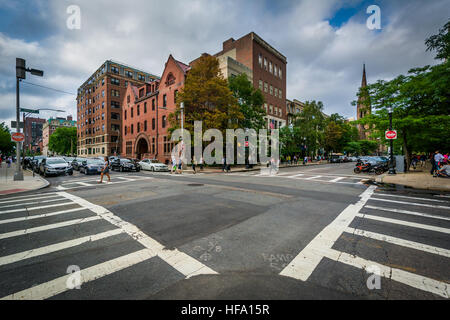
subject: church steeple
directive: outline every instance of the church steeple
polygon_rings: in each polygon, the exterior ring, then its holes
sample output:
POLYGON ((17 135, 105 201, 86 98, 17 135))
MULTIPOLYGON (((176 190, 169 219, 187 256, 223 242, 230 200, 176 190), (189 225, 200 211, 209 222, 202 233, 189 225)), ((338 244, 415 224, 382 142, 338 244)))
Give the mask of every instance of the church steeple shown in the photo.
POLYGON ((367 87, 367 80, 366 75, 365 62, 363 65, 363 74, 361 86, 362 88, 367 87))

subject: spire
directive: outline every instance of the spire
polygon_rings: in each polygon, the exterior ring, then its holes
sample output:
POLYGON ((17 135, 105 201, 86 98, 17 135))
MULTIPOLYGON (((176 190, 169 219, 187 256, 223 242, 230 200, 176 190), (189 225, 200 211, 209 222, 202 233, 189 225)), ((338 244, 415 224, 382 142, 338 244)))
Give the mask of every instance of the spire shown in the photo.
POLYGON ((367 86, 367 80, 366 75, 365 62, 363 65, 363 73, 362 82, 361 86, 362 88, 367 86))

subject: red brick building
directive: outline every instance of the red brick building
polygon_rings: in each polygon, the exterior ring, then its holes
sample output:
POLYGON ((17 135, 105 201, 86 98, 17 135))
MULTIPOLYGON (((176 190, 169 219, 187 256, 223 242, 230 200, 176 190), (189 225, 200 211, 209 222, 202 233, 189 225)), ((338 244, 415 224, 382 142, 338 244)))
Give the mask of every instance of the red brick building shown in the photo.
POLYGON ((256 34, 252 32, 237 40, 231 39, 223 42, 223 51, 213 55, 219 58, 223 56, 228 56, 244 65, 253 71, 253 84, 255 88, 259 88, 263 92, 266 102, 265 107, 267 114, 266 118, 268 127, 279 128, 286 125, 287 120, 286 107, 286 82, 287 58, 256 34))
POLYGON ((174 145, 170 140, 170 135, 168 131, 170 125, 168 119, 170 114, 176 110, 176 95, 184 86, 186 76, 191 67, 177 60, 175 60, 171 54, 166 63, 160 80, 152 81, 140 86, 136 86, 129 84, 125 93, 123 102, 122 119, 122 124, 123 140, 121 157, 142 159, 145 158, 156 159, 164 163, 169 163, 171 156, 171 151, 174 145))
POLYGON ((28 150, 32 150, 38 143, 43 137, 43 126, 47 121, 44 119, 29 117, 25 117, 24 113, 24 133, 25 137, 24 144, 24 149, 28 150))

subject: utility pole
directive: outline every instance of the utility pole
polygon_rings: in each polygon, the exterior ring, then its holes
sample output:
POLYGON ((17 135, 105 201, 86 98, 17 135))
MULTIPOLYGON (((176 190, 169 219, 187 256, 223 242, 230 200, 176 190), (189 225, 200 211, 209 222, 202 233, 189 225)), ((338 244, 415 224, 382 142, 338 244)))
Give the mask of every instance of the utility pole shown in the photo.
MULTIPOLYGON (((390 162, 389 175, 396 175, 396 171, 394 168, 394 164, 393 145, 393 139, 391 139, 390 142, 390 162)), ((388 112, 389 112, 390 130, 391 131, 393 130, 393 126, 392 121, 393 110, 392 107, 389 107, 388 112)))

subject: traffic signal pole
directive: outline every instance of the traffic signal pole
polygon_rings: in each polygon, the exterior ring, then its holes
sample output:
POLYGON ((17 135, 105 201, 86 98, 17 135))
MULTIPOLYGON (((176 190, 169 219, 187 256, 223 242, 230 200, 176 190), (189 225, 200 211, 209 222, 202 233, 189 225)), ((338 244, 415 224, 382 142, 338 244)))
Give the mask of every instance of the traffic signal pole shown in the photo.
MULTIPOLYGON (((20 142, 16 142, 16 170, 14 176, 14 181, 22 181, 24 180, 22 168, 21 163, 21 149, 20 142)), ((16 132, 20 133, 20 100, 19 96, 20 78, 16 76, 16 127, 17 131, 16 132)), ((16 64, 16 68, 18 67, 16 64)))

